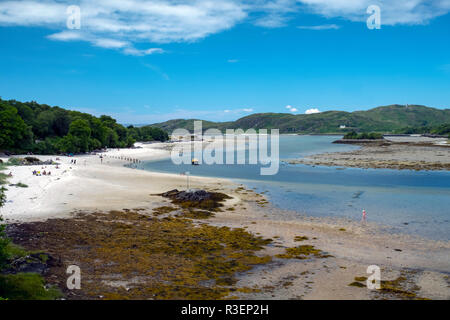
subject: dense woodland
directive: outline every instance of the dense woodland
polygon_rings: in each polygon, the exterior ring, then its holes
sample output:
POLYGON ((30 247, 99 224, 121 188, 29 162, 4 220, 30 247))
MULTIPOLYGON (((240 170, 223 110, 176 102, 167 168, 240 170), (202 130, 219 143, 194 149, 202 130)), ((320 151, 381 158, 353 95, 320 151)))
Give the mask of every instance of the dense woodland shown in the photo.
POLYGON ((158 128, 149 126, 143 127, 125 127, 109 116, 104 115, 97 117, 76 111, 71 111, 58 107, 52 107, 34 102, 28 102, 24 103, 13 100, 7 101, 0 99, 0 151, 6 151, 18 153, 50 154, 63 153, 82 153, 107 147, 112 148, 119 148, 130 147, 137 141, 168 141, 168 133, 158 128))

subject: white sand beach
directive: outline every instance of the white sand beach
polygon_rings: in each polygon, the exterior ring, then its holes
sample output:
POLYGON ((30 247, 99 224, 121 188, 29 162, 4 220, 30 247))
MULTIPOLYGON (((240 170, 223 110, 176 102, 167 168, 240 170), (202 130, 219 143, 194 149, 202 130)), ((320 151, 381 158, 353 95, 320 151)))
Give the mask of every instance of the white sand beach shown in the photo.
MULTIPOLYGON (((11 173, 12 177, 8 179, 8 184, 24 183, 27 187, 7 186, 6 196, 8 200, 0 212, 7 222, 28 222, 57 217, 64 217, 76 210, 113 210, 145 206, 149 208, 153 207, 150 194, 160 193, 177 188, 182 189, 186 188, 186 177, 181 175, 165 174, 132 169, 123 166, 131 161, 118 159, 156 160, 169 156, 168 144, 137 144, 138 148, 128 149, 111 149, 103 153, 103 162, 100 158, 100 154, 70 157, 54 156, 37 156, 40 160, 45 161, 51 159, 60 164, 58 169, 53 165, 41 166, 10 166, 5 173, 11 173), (33 176, 33 170, 51 172, 51 175, 33 176), (76 165, 70 162, 76 158, 76 165)), ((217 184, 219 179, 191 177, 189 182, 193 188, 206 188, 217 184)), ((8 158, 0 158, 6 163, 8 158)))

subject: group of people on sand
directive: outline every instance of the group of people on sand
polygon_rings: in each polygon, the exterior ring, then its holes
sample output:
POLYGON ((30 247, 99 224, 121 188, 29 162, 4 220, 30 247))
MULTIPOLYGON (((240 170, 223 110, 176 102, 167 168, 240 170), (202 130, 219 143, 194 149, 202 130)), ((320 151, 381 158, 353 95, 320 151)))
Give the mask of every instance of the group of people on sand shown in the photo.
POLYGON ((34 170, 33 173, 33 175, 38 176, 42 176, 40 175, 48 176, 46 175, 50 176, 51 175, 51 171, 48 171, 48 173, 45 169, 42 173, 41 175, 41 171, 34 170))

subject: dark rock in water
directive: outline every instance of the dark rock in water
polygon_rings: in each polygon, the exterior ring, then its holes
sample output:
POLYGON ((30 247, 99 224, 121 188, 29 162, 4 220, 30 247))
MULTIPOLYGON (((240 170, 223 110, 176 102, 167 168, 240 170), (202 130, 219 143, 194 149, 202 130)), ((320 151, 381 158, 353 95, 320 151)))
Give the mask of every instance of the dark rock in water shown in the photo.
POLYGON ((183 191, 179 191, 175 189, 162 194, 162 196, 171 198, 175 198, 176 200, 185 201, 199 201, 208 200, 213 198, 213 193, 208 192, 204 190, 183 191))

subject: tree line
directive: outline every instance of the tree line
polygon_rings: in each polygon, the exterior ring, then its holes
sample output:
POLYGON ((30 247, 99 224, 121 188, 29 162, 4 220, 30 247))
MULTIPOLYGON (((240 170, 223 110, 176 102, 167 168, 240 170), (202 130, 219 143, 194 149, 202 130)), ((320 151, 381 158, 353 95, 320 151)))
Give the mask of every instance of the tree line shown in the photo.
POLYGON ((432 134, 437 135, 448 136, 450 140, 450 123, 446 123, 448 124, 443 124, 434 126, 406 127, 399 130, 395 133, 406 134, 432 134))
POLYGON ((364 133, 358 133, 354 131, 352 131, 344 135, 343 139, 348 140, 374 140, 383 139, 383 135, 379 133, 373 133, 375 132, 369 133, 362 132, 364 133))
POLYGON ((0 99, 0 150, 21 153, 49 154, 66 153, 82 153, 104 148, 121 148, 130 147, 137 141, 165 141, 169 138, 167 133, 161 129, 149 126, 141 127, 130 126, 126 127, 118 123, 112 117, 104 115, 96 117, 89 114, 76 111, 71 111, 58 107, 52 107, 45 104, 39 104, 35 102, 21 102, 13 100, 8 101, 0 99))

